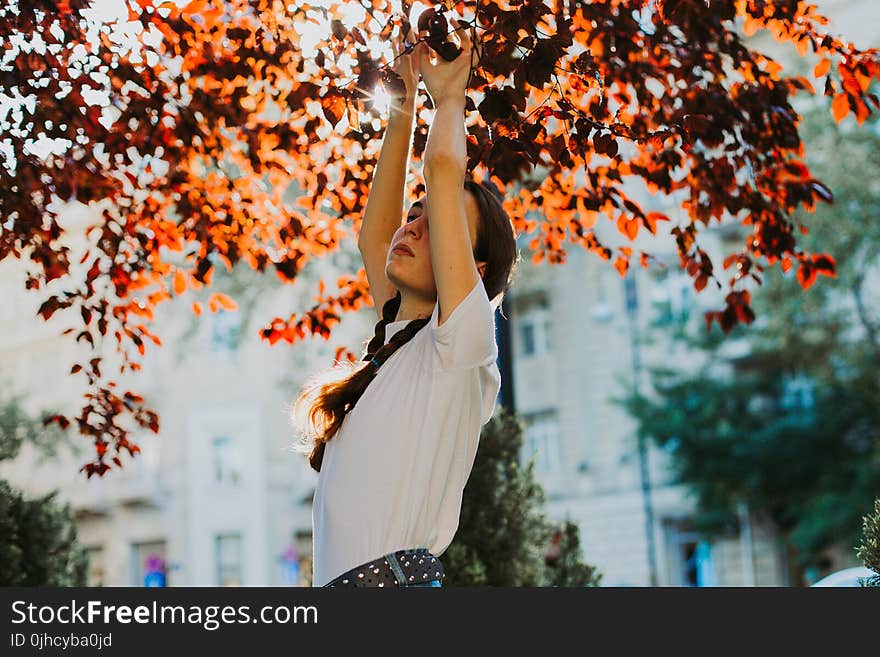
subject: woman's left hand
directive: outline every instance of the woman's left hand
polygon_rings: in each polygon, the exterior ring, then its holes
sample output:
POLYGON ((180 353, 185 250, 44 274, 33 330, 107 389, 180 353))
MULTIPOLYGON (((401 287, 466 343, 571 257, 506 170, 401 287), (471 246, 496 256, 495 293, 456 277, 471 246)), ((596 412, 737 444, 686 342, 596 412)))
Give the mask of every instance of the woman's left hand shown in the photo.
POLYGON ((429 49, 422 57, 420 72, 428 92, 435 107, 447 98, 463 99, 466 91, 472 64, 472 42, 467 25, 463 25, 457 18, 452 18, 456 26, 456 31, 461 41, 461 52, 453 61, 447 61, 442 58, 434 51, 429 49))
POLYGON ((406 90, 406 95, 402 107, 397 107, 396 103, 392 101, 392 109, 398 110, 408 114, 412 114, 419 81, 419 74, 420 62, 427 47, 424 43, 419 43, 407 53, 405 47, 406 40, 404 34, 398 34, 392 41, 392 48, 395 58, 392 70, 403 79, 406 90))

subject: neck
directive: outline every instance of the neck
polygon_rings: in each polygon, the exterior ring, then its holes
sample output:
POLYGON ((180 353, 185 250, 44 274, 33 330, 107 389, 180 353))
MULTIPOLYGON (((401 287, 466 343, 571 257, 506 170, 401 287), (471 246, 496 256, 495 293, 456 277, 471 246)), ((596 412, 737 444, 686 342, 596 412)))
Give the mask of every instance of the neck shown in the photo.
POLYGON ((397 315, 393 321, 410 321, 415 319, 430 318, 437 299, 426 299, 425 297, 417 296, 411 293, 406 293, 401 289, 401 303, 397 315))

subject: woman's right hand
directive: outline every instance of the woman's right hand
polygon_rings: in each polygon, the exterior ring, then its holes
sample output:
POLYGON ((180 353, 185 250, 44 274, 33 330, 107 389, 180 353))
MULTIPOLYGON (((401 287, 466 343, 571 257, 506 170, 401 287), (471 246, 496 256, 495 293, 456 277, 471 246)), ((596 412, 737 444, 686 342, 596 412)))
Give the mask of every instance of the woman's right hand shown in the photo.
MULTIPOLYGON (((460 51, 456 59, 449 61, 444 60, 437 53, 425 54, 421 62, 420 72, 428 92, 435 107, 447 98, 451 98, 464 100, 473 64, 473 56, 474 52, 469 25, 453 17, 452 21, 460 40, 460 51)), ((423 41, 420 45, 428 46, 423 41)))

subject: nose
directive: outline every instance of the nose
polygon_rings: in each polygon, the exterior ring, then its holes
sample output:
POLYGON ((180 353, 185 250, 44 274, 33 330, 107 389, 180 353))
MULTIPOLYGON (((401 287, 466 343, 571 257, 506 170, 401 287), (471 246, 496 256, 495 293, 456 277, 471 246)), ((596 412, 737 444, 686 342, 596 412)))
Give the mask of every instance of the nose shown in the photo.
POLYGON ((420 216, 413 220, 406 223, 404 228, 404 232, 405 236, 411 236, 416 239, 419 238, 423 229, 423 224, 422 217, 420 216))

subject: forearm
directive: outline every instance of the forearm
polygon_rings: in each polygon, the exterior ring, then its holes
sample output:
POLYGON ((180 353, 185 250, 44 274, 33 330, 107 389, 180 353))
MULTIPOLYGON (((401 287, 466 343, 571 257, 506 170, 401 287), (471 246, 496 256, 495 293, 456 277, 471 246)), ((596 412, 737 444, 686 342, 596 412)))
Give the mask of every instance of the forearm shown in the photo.
POLYGON ((463 175, 466 169, 467 159, 466 137, 464 119, 465 99, 456 97, 444 98, 437 103, 434 117, 430 127, 427 143, 425 148, 423 169, 426 179, 430 174, 431 170, 438 167, 453 168, 463 175))
POLYGON ((402 111, 393 110, 384 135, 379 157, 374 171, 358 240, 359 244, 389 241, 401 223, 402 218, 405 183, 413 134, 414 114, 414 102, 408 100, 402 111))

